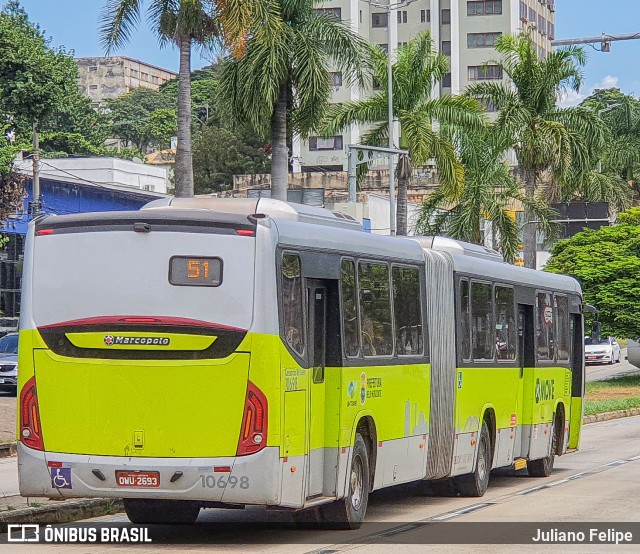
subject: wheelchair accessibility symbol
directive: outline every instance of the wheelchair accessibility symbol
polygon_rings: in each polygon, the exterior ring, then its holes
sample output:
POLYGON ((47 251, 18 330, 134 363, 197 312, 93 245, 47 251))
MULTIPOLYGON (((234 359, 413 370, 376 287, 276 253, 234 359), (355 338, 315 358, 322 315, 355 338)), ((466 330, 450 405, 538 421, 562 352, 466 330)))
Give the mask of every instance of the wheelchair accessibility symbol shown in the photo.
POLYGON ((51 473, 52 487, 60 489, 72 489, 71 474, 71 468, 57 468, 53 467, 55 468, 51 468, 51 473))

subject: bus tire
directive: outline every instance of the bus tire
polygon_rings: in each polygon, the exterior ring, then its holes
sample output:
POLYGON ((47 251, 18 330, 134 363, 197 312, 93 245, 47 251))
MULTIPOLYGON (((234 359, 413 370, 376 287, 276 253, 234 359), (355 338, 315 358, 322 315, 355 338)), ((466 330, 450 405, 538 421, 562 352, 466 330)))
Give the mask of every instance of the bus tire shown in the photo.
POLYGON ((491 440, 488 426, 485 420, 483 421, 478 446, 477 456, 474 471, 471 473, 455 477, 455 484, 461 496, 468 497, 479 497, 483 496, 488 487, 492 461, 491 440))
POLYGON ((529 476, 534 477, 546 477, 550 476, 553 470, 554 462, 557 448, 558 430, 556 427, 556 418, 554 414, 552 421, 552 432, 550 453, 547 457, 540 459, 527 461, 527 468, 529 476))
POLYGON ((453 478, 446 478, 437 480, 421 481, 419 486, 422 495, 434 497, 457 497, 458 492, 453 478))
POLYGON ((128 499, 124 499, 123 502, 125 511, 130 521, 136 524, 193 524, 199 515, 200 507, 197 503, 188 501, 168 500, 128 499))
POLYGON ((352 453, 351 466, 348 482, 348 492, 345 498, 320 507, 321 517, 326 527, 334 529, 344 529, 349 530, 358 529, 364 520, 368 502, 370 479, 368 453, 363 437, 357 432, 352 453))

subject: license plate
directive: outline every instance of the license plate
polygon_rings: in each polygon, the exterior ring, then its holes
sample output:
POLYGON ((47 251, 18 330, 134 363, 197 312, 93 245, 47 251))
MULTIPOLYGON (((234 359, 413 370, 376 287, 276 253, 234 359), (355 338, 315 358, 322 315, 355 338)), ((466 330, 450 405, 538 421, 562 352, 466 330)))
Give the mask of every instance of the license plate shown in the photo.
POLYGON ((153 471, 146 472, 144 471, 137 471, 133 472, 127 471, 115 471, 117 486, 122 487, 153 488, 160 487, 160 477, 159 472, 153 471))
POLYGON ((587 359, 594 360, 598 358, 595 356, 588 356, 587 359))

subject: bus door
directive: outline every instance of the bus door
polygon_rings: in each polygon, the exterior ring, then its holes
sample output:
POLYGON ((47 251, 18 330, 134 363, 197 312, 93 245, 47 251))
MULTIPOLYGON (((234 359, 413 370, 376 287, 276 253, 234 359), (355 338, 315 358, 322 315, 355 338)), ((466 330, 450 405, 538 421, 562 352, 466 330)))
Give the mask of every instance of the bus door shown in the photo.
POLYGON ((518 304, 518 363, 520 370, 520 385, 518 393, 518 417, 516 435, 516 442, 514 446, 514 458, 528 455, 529 449, 529 433, 522 434, 525 424, 530 423, 532 406, 525 399, 525 388, 527 369, 531 369, 535 366, 534 323, 534 311, 532 305, 518 304))
POLYGON ((310 392, 310 430, 309 441, 310 449, 308 459, 308 480, 307 497, 322 495, 324 482, 325 430, 325 373, 327 334, 327 288, 321 280, 307 279, 308 313, 309 320, 308 345, 310 368, 311 373, 309 382, 310 392))

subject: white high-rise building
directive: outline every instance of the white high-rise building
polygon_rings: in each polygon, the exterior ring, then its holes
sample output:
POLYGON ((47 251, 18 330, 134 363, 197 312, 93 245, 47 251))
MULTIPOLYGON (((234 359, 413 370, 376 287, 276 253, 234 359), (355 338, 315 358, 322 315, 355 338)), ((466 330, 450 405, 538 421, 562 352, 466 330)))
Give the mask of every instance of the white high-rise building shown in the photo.
MULTIPOLYGON (((387 49, 389 26, 391 33, 391 48, 395 49, 424 31, 430 31, 436 47, 450 58, 451 73, 443 80, 435 95, 460 94, 470 83, 486 80, 498 81, 505 79, 500 66, 486 63, 500 58, 494 47, 495 39, 502 34, 514 34, 529 27, 541 57, 552 50, 551 42, 555 37, 555 0, 416 0, 405 7, 391 12, 390 21, 386 10, 372 6, 364 0, 331 0, 323 3, 319 10, 333 13, 366 39, 387 49)), ((311 137, 309 141, 294 140, 293 149, 294 171, 346 171, 347 145, 359 143, 360 129, 354 125, 350 130, 333 138, 311 137)), ((362 93, 343 84, 342 75, 337 72, 332 74, 334 85, 333 102, 357 100, 362 93)), ((382 4, 388 0, 379 0, 382 4)))

